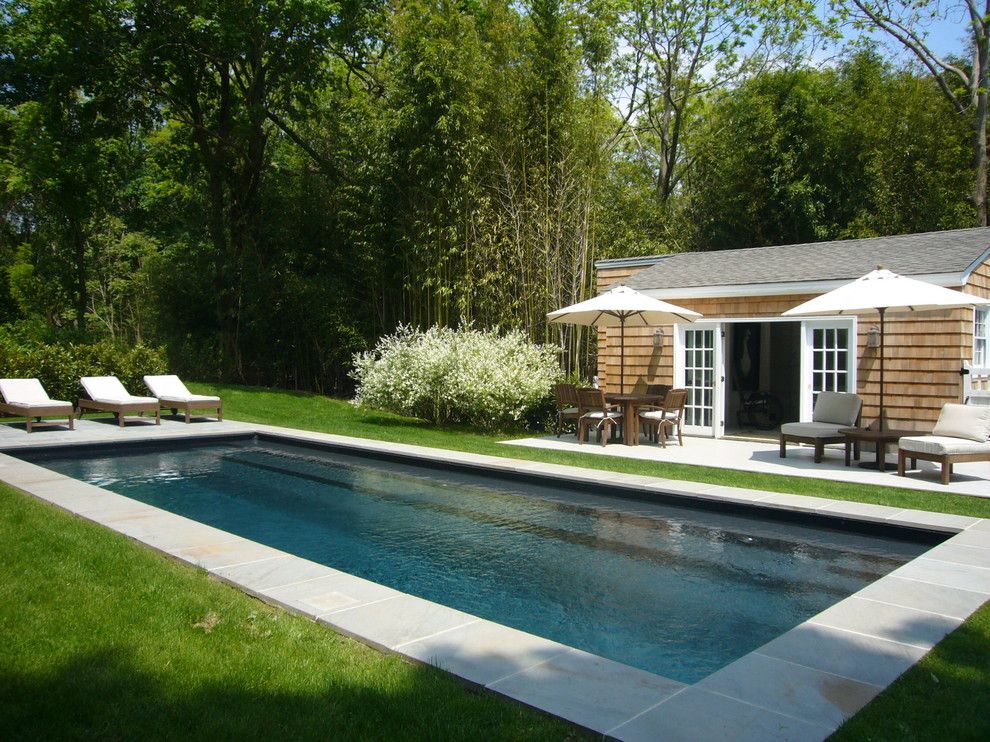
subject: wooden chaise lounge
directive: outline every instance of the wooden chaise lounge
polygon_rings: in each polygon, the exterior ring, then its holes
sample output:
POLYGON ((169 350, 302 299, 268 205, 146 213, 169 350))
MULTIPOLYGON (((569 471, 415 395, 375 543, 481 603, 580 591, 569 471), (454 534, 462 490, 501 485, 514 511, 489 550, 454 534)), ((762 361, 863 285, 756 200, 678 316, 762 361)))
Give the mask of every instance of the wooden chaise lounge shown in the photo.
POLYGON ((155 414, 155 425, 160 424, 160 408, 158 399, 151 397, 140 397, 129 394, 120 381, 115 376, 104 376, 102 377, 83 377, 80 382, 90 399, 80 398, 78 404, 80 411, 88 410, 112 412, 116 415, 120 427, 125 427, 125 416, 142 415, 146 412, 155 414))
POLYGON ((170 408, 173 415, 177 414, 179 410, 183 410, 186 423, 190 423, 192 410, 215 410, 218 421, 222 421, 222 401, 219 397, 193 394, 186 387, 177 375, 144 376, 145 382, 151 392, 159 401, 161 408, 170 408))
POLYGON ((74 408, 70 402, 51 399, 37 378, 0 380, 0 393, 4 399, 0 405, 0 412, 13 416, 26 418, 26 433, 32 432, 33 427, 44 426, 61 426, 67 423, 70 430, 74 429, 74 408), (58 420, 42 420, 43 417, 58 416, 58 420))
POLYGON ((907 459, 911 460, 911 468, 916 469, 918 459, 939 463, 941 467, 940 484, 948 485, 953 472, 953 465, 957 463, 981 461, 990 462, 990 406, 954 404, 945 404, 941 412, 938 421, 931 435, 903 437, 899 440, 898 461, 898 476, 905 476, 907 459))

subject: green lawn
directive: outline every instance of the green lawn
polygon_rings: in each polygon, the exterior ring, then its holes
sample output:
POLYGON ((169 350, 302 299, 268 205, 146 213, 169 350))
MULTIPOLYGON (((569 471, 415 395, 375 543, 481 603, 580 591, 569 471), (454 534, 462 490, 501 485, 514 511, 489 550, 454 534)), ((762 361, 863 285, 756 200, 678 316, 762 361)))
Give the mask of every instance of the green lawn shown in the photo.
MULTIPOLYGON (((305 620, 268 607, 198 571, 166 559, 118 535, 0 487, 0 739, 123 738, 283 738, 560 739, 578 735, 569 726, 489 694, 469 691, 445 675, 377 652, 305 620)), ((460 429, 441 429, 397 416, 360 410, 342 401, 307 395, 231 386, 193 385, 196 391, 221 393, 231 419, 609 470, 990 517, 990 502, 974 498, 649 462, 503 446, 498 439, 460 429)), ((841 730, 837 740, 990 739, 990 604, 986 606, 841 730)))

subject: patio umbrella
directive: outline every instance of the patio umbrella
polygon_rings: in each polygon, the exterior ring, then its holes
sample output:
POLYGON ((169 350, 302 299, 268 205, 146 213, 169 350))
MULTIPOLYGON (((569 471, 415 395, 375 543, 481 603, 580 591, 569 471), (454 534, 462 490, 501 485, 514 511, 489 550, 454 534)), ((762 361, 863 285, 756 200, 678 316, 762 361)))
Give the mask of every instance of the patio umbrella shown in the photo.
POLYGON ((929 311, 990 304, 990 299, 985 299, 897 274, 879 267, 875 270, 853 281, 784 312, 782 316, 852 314, 857 315, 878 312, 880 321, 880 338, 879 357, 880 361, 879 426, 883 430, 884 397, 885 314, 887 310, 900 311, 929 311))
POLYGON ((620 285, 591 299, 548 313, 547 317, 551 323, 561 323, 603 327, 620 327, 620 393, 624 386, 624 330, 627 323, 636 326, 652 326, 677 322, 691 322, 703 316, 699 313, 648 296, 628 287, 620 285))

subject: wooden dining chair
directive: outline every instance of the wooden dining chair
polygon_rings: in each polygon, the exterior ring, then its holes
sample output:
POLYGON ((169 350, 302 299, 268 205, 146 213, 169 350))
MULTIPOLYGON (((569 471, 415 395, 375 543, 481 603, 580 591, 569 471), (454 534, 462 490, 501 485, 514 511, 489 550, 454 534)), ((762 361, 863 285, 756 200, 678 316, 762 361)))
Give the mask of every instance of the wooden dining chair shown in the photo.
POLYGON ((682 427, 683 423, 683 414, 688 393, 687 389, 671 389, 666 394, 662 405, 656 406, 648 406, 640 408, 639 417, 640 424, 646 429, 651 440, 659 441, 662 447, 666 447, 668 428, 672 433, 676 431, 679 444, 683 445, 682 427))
POLYGON ((579 420, 582 414, 578 405, 577 389, 574 384, 561 383, 554 386, 557 414, 555 433, 558 438, 560 437, 565 420, 579 420))
POLYGON ((603 390, 592 388, 577 388, 578 405, 581 413, 578 423, 578 442, 583 443, 587 438, 588 427, 595 425, 599 440, 603 446, 607 444, 607 440, 610 434, 614 435, 617 431, 622 422, 622 416, 621 405, 610 405, 606 402, 603 390))

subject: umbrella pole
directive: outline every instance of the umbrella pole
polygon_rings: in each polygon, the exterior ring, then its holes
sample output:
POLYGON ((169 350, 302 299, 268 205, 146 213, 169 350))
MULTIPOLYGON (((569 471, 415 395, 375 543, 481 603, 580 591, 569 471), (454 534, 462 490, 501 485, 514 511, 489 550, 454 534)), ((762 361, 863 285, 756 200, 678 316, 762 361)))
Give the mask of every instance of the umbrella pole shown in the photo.
POLYGON ((882 432, 884 423, 884 367, 885 345, 885 306, 878 309, 880 317, 880 383, 879 390, 879 431, 882 432))
POLYGON ((619 393, 624 394, 624 328, 625 316, 620 314, 620 384, 619 393))

